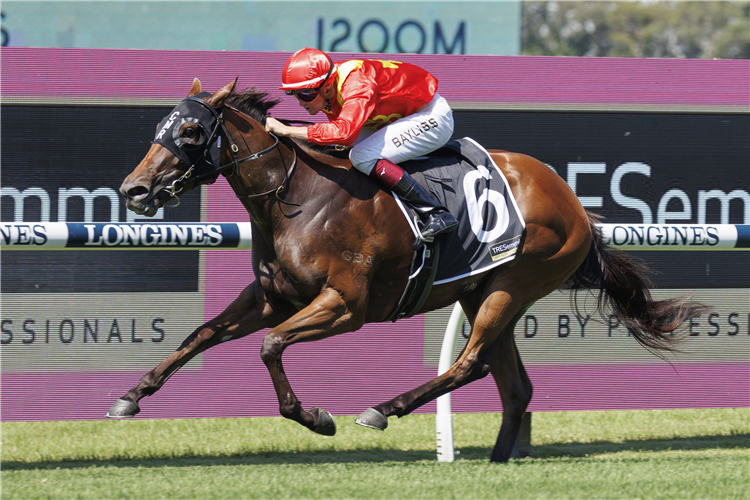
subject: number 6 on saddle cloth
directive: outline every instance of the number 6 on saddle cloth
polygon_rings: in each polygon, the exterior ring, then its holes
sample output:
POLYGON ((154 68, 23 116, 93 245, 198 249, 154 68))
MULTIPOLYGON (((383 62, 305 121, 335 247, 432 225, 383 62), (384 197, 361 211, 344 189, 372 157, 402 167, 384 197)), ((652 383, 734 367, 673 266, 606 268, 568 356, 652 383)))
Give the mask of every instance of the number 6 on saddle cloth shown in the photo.
MULTIPOLYGON (((488 270, 514 259, 519 249, 525 224, 503 173, 495 164, 485 149, 468 137, 448 143, 425 159, 410 160, 402 165, 432 193, 434 197, 454 215, 459 222, 458 229, 419 248, 414 256, 409 281, 397 307, 387 319, 393 321, 418 314, 430 292, 432 285, 446 283, 488 270)), ((417 238, 417 214, 394 195, 417 238)))

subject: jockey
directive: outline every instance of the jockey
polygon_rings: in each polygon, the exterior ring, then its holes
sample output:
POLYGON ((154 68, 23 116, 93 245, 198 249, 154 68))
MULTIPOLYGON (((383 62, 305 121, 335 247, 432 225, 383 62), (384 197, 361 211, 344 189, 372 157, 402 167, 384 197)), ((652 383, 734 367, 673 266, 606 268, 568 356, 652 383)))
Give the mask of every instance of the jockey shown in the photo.
POLYGON ((419 67, 402 62, 373 60, 352 60, 334 63, 328 55, 317 49, 305 48, 293 54, 283 67, 281 89, 298 99, 300 104, 312 116, 323 110, 330 123, 302 127, 285 125, 271 117, 267 118, 266 129, 274 134, 304 140, 314 144, 353 146, 349 155, 353 166, 399 196, 421 215, 420 230, 423 240, 430 240, 439 234, 452 231, 458 227, 455 217, 397 164, 429 153, 444 145, 451 137, 454 125, 452 111, 445 99, 436 92, 438 84, 436 77, 419 67))

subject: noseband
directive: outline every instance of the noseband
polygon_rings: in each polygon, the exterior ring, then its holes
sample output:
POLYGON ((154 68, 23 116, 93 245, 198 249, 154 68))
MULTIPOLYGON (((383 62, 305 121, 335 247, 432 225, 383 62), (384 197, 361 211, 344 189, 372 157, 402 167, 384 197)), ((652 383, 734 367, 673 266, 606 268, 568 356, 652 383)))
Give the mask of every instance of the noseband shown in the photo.
MULTIPOLYGON (((224 122, 223 113, 224 108, 228 107, 242 116, 245 114, 230 106, 223 106, 220 112, 201 98, 191 96, 184 99, 181 104, 188 102, 196 103, 210 111, 215 121, 208 124, 212 130, 211 134, 204 143, 201 156, 195 160, 184 174, 172 182, 170 186, 163 189, 173 198, 177 199, 177 207, 179 203, 179 196, 188 180, 192 180, 193 184, 210 177, 216 178, 220 174, 230 177, 238 171, 241 163, 258 159, 269 154, 278 148, 279 138, 271 132, 268 133, 274 138, 274 144, 263 150, 243 158, 239 158, 239 149, 233 140, 224 122), (217 167, 209 151, 210 145, 216 140, 220 140, 222 136, 217 136, 220 127, 230 144, 230 150, 234 159, 229 163, 217 167), (193 176, 193 173, 200 160, 214 168, 206 172, 193 176), (232 170, 228 175, 225 171, 232 170)), ((285 178, 279 187, 263 193, 243 196, 249 198, 262 196, 281 191, 287 183, 296 164, 296 152, 290 169, 285 171, 285 178)), ((184 149, 179 145, 170 145, 169 149, 174 155, 173 147, 178 147, 184 154, 184 149)), ((185 155, 177 154, 179 158, 185 155)), ((202 123, 198 125, 205 128, 202 123)))

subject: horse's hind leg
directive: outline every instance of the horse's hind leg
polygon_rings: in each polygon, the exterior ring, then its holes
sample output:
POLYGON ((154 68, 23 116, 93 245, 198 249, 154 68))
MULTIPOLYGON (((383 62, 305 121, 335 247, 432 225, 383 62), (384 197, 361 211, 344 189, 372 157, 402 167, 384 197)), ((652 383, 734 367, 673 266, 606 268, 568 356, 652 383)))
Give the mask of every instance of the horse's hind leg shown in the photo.
MULTIPOLYGON (((387 426, 387 417, 394 415, 400 417, 409 413, 426 403, 440 396, 481 378, 490 373, 490 368, 494 353, 500 344, 500 337, 506 333, 506 329, 523 307, 522 302, 513 295, 521 295, 509 283, 510 279, 497 281, 481 299, 481 306, 477 308, 477 313, 472 322, 472 333, 466 346, 457 360, 446 372, 429 382, 392 400, 378 405, 365 411, 356 421, 361 425, 382 429, 387 426)), ((467 303, 471 316, 473 312, 471 305, 467 303)))
MULTIPOLYGON (((503 424, 491 457, 491 461, 498 462, 504 462, 511 458, 519 458, 513 455, 517 448, 518 438, 526 409, 531 401, 532 393, 532 385, 523 365, 515 343, 514 332, 516 324, 525 314, 530 306, 518 312, 501 334, 493 347, 494 353, 490 366, 490 371, 497 385, 503 404, 503 424), (507 448, 506 443, 510 443, 508 452, 507 448)), ((472 326, 478 310, 477 304, 468 297, 460 302, 467 318, 472 326)))
POLYGON ((273 310, 266 300, 265 295, 258 282, 253 282, 220 315, 201 326, 185 339, 179 348, 153 369, 142 377, 136 386, 115 402, 105 416, 112 418, 120 418, 131 417, 140 412, 139 401, 144 397, 154 394, 180 368, 200 353, 220 343, 243 337, 261 329, 274 326, 286 318, 286 315, 273 310))
POLYGON ((490 366, 490 371, 498 387, 503 404, 502 425, 490 458, 492 462, 505 462, 510 459, 520 431, 524 415, 532 396, 532 385, 523 365, 515 343, 513 332, 516 323, 524 314, 525 308, 511 322, 498 340, 499 342, 490 366))

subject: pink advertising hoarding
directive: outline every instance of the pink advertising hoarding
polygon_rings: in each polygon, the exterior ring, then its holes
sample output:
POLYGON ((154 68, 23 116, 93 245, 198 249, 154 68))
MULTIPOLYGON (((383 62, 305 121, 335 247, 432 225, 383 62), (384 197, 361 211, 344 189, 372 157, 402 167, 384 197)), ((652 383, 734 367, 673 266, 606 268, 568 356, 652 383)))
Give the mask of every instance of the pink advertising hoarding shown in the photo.
MULTIPOLYGON (((202 322, 221 312, 253 278, 250 251, 204 251, 196 258, 195 287, 162 293, 104 288, 105 292, 41 292, 3 288, 2 421, 82 419, 101 419, 109 406, 202 322), (101 320, 96 340, 92 337, 94 318, 101 320)), ((680 355, 670 364, 642 352, 626 334, 600 324, 578 334, 574 324, 565 330, 558 319, 571 312, 566 295, 536 304, 515 336, 535 389, 530 411, 750 406, 750 335, 749 286, 698 292, 698 297, 721 302, 718 319, 702 318, 688 344, 693 355, 680 355), (546 330, 531 334, 531 324, 546 330)), ((736 61, 415 55, 399 54, 398 59, 422 65, 440 78, 440 92, 458 110, 577 110, 609 112, 727 113, 746 116, 750 106, 749 61, 736 61)), ((4 114, 77 107, 105 120, 110 108, 168 109, 186 95, 194 76, 200 78, 205 90, 215 90, 239 76, 240 86, 254 85, 283 100, 272 112, 277 117, 307 119, 294 101, 277 90, 278 73, 289 53, 2 48, 3 130, 14 125, 4 114)), ((420 385, 436 375, 442 316, 433 313, 394 323, 367 325, 357 332, 289 349, 283 359, 293 387, 305 407, 320 406, 337 415, 351 415, 420 385)), ((142 418, 241 417, 278 415, 276 396, 259 354, 263 331, 207 351, 175 375, 157 394, 142 401, 142 418)), ((199 218, 205 222, 245 222, 249 218, 223 178, 201 192, 199 218)), ((490 377, 454 392, 453 409, 460 412, 501 411, 500 399, 490 377)), ((155 122, 133 131, 134 148, 145 153, 155 122)), ((4 171, 16 153, 3 141, 4 171)), ((118 172, 105 184, 116 190, 122 177, 118 172)), ((14 211, 4 205, 3 221, 12 220, 14 211)), ((421 413, 435 412, 434 401, 417 410, 421 413)), ((371 55, 341 53, 335 60, 371 55)), ((85 282, 90 277, 83 273, 68 278, 85 282)), ((17 190, 37 185, 31 179, 17 190)), ((87 137, 81 137, 80 148, 85 149, 87 137)))

